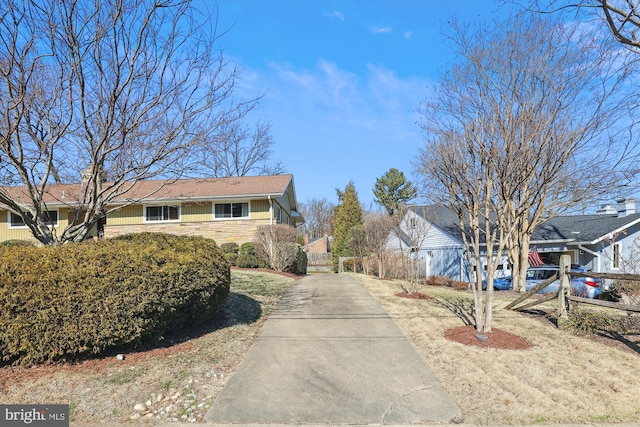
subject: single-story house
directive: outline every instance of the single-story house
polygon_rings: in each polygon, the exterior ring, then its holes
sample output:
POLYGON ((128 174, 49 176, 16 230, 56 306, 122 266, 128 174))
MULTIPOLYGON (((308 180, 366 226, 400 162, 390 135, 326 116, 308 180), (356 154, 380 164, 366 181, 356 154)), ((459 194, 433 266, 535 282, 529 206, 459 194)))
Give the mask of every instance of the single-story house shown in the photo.
MULTIPOLYGON (((544 263, 558 264, 560 255, 571 255, 572 263, 582 265, 596 272, 623 272, 626 262, 640 259, 640 214, 633 199, 619 199, 616 205, 603 205, 595 214, 583 215, 572 215, 553 217, 535 229, 530 242, 530 247, 536 249, 544 263)), ((399 251, 402 246, 403 251, 417 250, 421 276, 446 276, 455 280, 470 281, 471 270, 466 259, 462 236, 455 213, 445 207, 444 206, 413 206, 409 208, 399 227, 393 229, 387 241, 388 250, 399 251)), ((511 274, 506 256, 504 256, 502 265, 495 277, 511 274)))
MULTIPOLYGON (((93 232, 93 237, 99 236, 108 238, 124 234, 148 231, 185 235, 196 235, 214 239, 219 245, 228 242, 243 243, 254 239, 254 232, 259 225, 270 224, 287 224, 295 227, 304 221, 298 210, 293 175, 282 175, 201 179, 157 180, 138 181, 128 190, 113 200, 108 207, 109 213, 93 232)), ((70 215, 78 205, 78 195, 82 193, 82 184, 48 185, 44 199, 49 217, 57 228, 61 230, 68 225, 70 215)), ((0 205, 0 241, 15 239, 34 239, 19 215, 9 211, 8 207, 0 205)), ((0 188, 24 199, 24 204, 28 203, 23 187, 0 188)))

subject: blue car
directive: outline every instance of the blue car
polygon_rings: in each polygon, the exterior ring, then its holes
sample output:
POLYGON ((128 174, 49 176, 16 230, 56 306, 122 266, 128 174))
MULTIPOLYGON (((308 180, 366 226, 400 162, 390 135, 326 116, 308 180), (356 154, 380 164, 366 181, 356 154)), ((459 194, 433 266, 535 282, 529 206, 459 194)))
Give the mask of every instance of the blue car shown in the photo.
MULTIPOLYGON (((571 284, 575 295, 588 298, 596 298, 602 293, 603 287, 602 280, 597 278, 571 277, 571 284)), ((531 267, 527 270, 525 287, 527 291, 551 277, 559 271, 558 265, 540 265, 542 266, 531 267)), ((538 292, 542 294, 547 293, 554 293, 558 291, 559 287, 559 280, 556 280, 538 292)), ((589 271, 586 268, 572 264, 571 271, 578 272, 584 272, 589 271)))
MULTIPOLYGON (((512 278, 511 276, 508 276, 504 277, 494 278, 493 283, 494 290, 511 290, 512 288, 512 278)), ((486 290, 487 282, 486 280, 483 280, 483 289, 486 290)))

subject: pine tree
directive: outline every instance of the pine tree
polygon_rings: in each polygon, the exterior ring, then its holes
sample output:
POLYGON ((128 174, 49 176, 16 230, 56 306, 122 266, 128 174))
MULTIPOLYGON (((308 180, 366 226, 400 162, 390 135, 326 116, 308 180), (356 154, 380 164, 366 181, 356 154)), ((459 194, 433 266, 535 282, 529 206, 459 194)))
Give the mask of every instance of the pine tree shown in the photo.
POLYGON ((373 191, 376 198, 375 202, 384 207, 389 215, 393 215, 398 209, 402 205, 416 197, 417 193, 417 189, 411 182, 406 179, 404 173, 392 167, 381 177, 377 179, 373 191))
POLYGON ((338 272, 339 257, 352 256, 352 252, 349 244, 350 238, 350 232, 352 227, 363 224, 363 211, 357 195, 354 183, 351 180, 344 191, 337 190, 340 203, 336 208, 332 249, 332 263, 334 271, 338 272))

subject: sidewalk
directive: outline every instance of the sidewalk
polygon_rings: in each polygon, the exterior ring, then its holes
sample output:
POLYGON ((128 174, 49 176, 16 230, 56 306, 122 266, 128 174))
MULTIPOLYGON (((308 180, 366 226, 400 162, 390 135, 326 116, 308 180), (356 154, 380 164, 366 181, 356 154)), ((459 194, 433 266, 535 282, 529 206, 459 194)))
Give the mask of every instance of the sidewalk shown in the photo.
POLYGON ((446 423, 463 421, 460 410, 439 383, 425 362, 372 296, 350 275, 320 274, 304 277, 293 286, 264 325, 260 335, 206 415, 205 422, 217 424, 379 424, 406 425, 426 423, 446 423))

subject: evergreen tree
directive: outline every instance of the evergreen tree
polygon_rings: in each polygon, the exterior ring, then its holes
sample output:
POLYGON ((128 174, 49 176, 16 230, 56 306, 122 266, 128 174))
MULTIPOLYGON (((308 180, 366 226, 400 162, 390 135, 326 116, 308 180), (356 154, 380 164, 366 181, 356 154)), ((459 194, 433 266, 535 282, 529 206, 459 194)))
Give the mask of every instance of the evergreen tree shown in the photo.
POLYGON ((406 179, 404 173, 392 167, 381 177, 377 179, 373 191, 376 198, 375 202, 384 207, 389 215, 393 215, 398 209, 402 205, 416 197, 417 193, 417 189, 411 182, 406 179))
POLYGON ((338 196, 340 202, 336 209, 332 249, 332 263, 334 271, 338 272, 338 267, 339 257, 352 256, 352 251, 349 244, 351 237, 351 228, 357 225, 363 225, 363 212, 354 184, 352 180, 346 187, 344 191, 337 190, 338 196))

